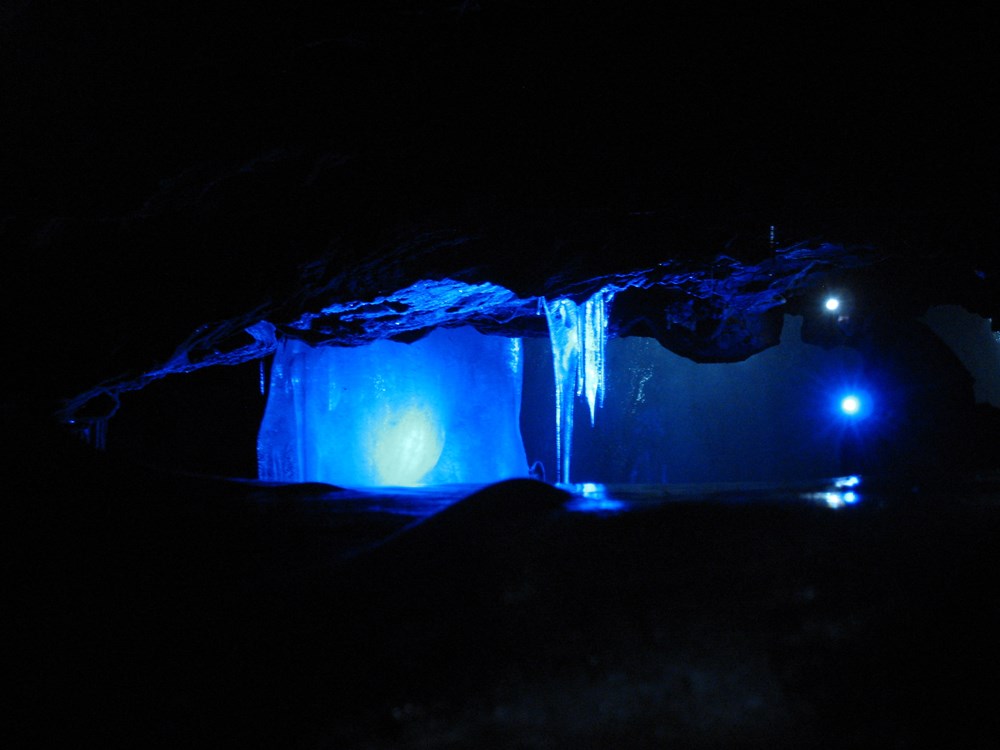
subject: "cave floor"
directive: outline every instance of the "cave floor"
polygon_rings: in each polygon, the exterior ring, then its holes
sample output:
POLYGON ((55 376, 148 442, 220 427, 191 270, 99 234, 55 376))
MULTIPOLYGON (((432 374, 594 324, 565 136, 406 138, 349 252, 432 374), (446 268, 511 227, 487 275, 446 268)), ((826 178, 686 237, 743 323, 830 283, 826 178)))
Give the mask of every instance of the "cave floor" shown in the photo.
POLYGON ((1000 621, 1000 484, 995 477, 917 484, 869 481, 848 489, 825 481, 802 486, 632 487, 575 486, 572 495, 540 482, 517 480, 488 487, 341 495, 322 485, 281 486, 180 476, 82 459, 15 481, 21 499, 13 518, 11 607, 18 692, 14 715, 26 748, 87 739, 107 747, 195 747, 422 748, 996 746, 1000 733, 997 638, 1000 621))

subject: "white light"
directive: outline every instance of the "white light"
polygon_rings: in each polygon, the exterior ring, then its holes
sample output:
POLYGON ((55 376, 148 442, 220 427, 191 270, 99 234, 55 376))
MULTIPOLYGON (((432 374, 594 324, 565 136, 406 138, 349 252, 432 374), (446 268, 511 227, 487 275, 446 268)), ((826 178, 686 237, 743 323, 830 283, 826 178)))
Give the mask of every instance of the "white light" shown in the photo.
POLYGON ((825 305, 826 310, 833 312, 840 308, 840 300, 834 297, 831 297, 826 300, 825 305))
POLYGON ((848 395, 841 400, 840 407, 843 412, 848 415, 856 415, 860 411, 861 405, 860 399, 854 395, 848 395))
POLYGON ((826 503, 827 506, 831 508, 838 508, 843 507, 844 501, 840 492, 823 492, 821 493, 816 493, 816 497, 826 503))

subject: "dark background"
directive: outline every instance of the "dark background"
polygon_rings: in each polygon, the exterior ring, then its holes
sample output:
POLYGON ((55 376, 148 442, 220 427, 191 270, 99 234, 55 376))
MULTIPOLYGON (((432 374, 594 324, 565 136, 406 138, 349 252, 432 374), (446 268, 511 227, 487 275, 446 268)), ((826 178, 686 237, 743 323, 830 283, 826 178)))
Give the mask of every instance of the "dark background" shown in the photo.
MULTIPOLYGON (((854 11, 680 3, 663 12, 629 4, 392 2, 322 4, 102 3, 100 8, 42 1, 6 3, 0 21, 0 201, 8 341, 22 363, 5 392, 65 398, 109 376, 146 367, 202 323, 246 312, 276 292, 276 285, 346 232, 362 247, 382 230, 461 209, 473 217, 501 206, 535 227, 587 217, 598 231, 607 216, 646 211, 663 216, 662 249, 652 258, 648 246, 614 261, 627 268, 679 254, 707 257, 765 246, 770 225, 789 243, 809 238, 869 242, 898 255, 906 276, 943 265, 997 272, 991 246, 997 226, 994 63, 996 23, 980 11, 869 7, 854 11), (271 192, 216 199, 212 184, 244 165, 280 161, 299 150, 355 160, 356 176, 308 206, 275 175, 271 192), (165 192, 183 195, 188 215, 155 203, 165 192)), ((511 266, 548 263, 554 272, 572 261, 549 232, 525 229, 530 240, 509 249, 511 266)))
MULTIPOLYGON (((857 507, 839 509, 773 496, 709 496, 609 518, 568 513, 559 489, 526 480, 472 496, 424 524, 331 508, 325 487, 264 488, 137 467, 45 427, 62 400, 123 372, 142 373, 203 323, 243 314, 297 280, 297 269, 346 236, 348 245, 369 250, 410 226, 481 215, 517 217, 509 266, 536 266, 557 279, 565 264, 641 267, 678 256, 708 260, 723 251, 753 259, 775 225, 788 243, 808 238, 873 242, 892 257, 864 291, 907 320, 932 301, 962 302, 960 277, 996 285, 996 22, 985 10, 867 6, 846 11, 693 3, 646 10, 627 3, 441 2, 276 3, 65 3, 23 0, 0 5, 0 282, 3 286, 4 549, 11 582, 1 603, 12 626, 12 726, 29 748, 94 740, 106 747, 719 747, 997 746, 997 567, 996 481, 864 482, 857 507), (600 231, 614 215, 656 213, 663 237, 619 258, 585 244, 568 254, 553 225, 600 231), (312 191, 289 190, 288 163, 348 160, 350 178, 312 191), (258 181, 239 181, 251 164, 258 181)), ((252 427, 258 373, 244 365, 192 373, 197 396, 159 381, 144 392, 167 426, 225 440, 218 416, 252 427)), ((866 339, 871 362, 906 363, 909 350, 892 324, 866 339)), ((158 449, 182 463, 199 459, 183 444, 158 449)), ((986 314, 998 298, 981 292, 969 304, 986 314)))

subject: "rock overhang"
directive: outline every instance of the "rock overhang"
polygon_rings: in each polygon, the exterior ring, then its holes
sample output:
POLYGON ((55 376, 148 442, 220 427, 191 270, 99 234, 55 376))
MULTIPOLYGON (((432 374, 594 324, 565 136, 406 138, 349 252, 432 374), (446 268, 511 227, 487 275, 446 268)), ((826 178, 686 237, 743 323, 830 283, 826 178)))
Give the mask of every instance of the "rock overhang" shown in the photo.
POLYGON ((83 34, 69 35, 43 4, 22 3, 2 32, 12 67, 36 59, 73 59, 75 65, 40 67, 33 76, 3 75, 6 106, 36 94, 37 108, 3 108, 14 137, 0 239, 15 250, 8 278, 17 279, 9 322, 17 349, 35 354, 37 391, 69 400, 69 412, 94 393, 115 394, 163 374, 263 357, 273 336, 295 336, 321 344, 354 345, 386 336, 410 341, 433 326, 470 324, 488 333, 545 336, 537 300, 565 296, 579 301, 607 284, 618 290, 610 322, 611 335, 652 335, 668 348, 699 361, 743 359, 775 339, 782 313, 810 313, 810 295, 828 284, 849 284, 870 307, 916 314, 933 302, 962 304, 997 323, 997 269, 990 247, 1000 230, 989 157, 993 128, 971 109, 984 90, 983 46, 962 42, 910 14, 883 28, 828 13, 823 27, 781 28, 762 14, 708 15, 666 28, 613 6, 589 14, 504 3, 455 6, 451 3, 359 4, 331 15, 287 12, 279 29, 268 10, 200 11, 161 24, 158 15, 139 20, 121 3, 109 4, 101 22, 82 14, 83 34), (949 60, 935 76, 909 75, 906 61, 949 60), (130 113, 100 127, 107 111, 130 113), (227 33, 236 19, 247 34, 227 33))
MULTIPOLYGON (((428 279, 416 267, 407 268, 408 255, 397 255, 345 270, 332 259, 307 265, 291 299, 267 303, 225 321, 200 326, 163 361, 138 374, 113 377, 69 400, 62 414, 69 420, 103 403, 98 415, 117 404, 117 394, 140 389, 156 379, 210 366, 233 365, 269 356, 281 336, 320 346, 357 346, 383 339, 412 343, 437 327, 471 326, 483 333, 507 336, 547 336, 542 300, 567 298, 580 302, 602 289, 616 293, 610 309, 608 328, 609 336, 648 335, 685 357, 704 362, 739 361, 779 342, 782 314, 802 296, 813 295, 824 281, 876 264, 880 257, 870 248, 806 242, 790 248, 774 248, 769 258, 753 263, 721 255, 708 264, 669 259, 653 267, 588 278, 566 272, 556 280, 539 280, 540 293, 520 293, 488 280, 486 264, 435 271, 428 279)), ((462 244, 449 234, 448 245, 462 244)))

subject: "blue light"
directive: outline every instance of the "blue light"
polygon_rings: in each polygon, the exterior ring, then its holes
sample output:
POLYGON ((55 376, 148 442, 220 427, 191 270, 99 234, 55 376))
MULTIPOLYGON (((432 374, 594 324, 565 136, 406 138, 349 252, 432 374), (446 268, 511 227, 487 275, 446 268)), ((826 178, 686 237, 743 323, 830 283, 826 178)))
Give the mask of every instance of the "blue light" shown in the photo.
POLYGON ((840 306, 840 301, 835 297, 831 297, 826 300, 824 307, 828 311, 833 312, 838 310, 840 306))
POLYGON ((817 492, 805 493, 803 497, 821 504, 832 509, 838 509, 857 504, 861 501, 861 494, 853 489, 859 486, 861 481, 858 476, 852 475, 837 478, 833 480, 834 488, 817 492))
POLYGON ((854 474, 849 476, 842 477, 835 479, 835 486, 838 488, 849 488, 858 486, 860 483, 860 478, 854 474))
POLYGON ((856 493, 852 491, 845 492, 829 491, 811 493, 806 495, 807 498, 817 501, 832 509, 839 509, 849 505, 853 505, 860 501, 860 496, 856 493))
POLYGON ((862 389, 853 389, 848 391, 843 391, 836 397, 834 409, 841 418, 855 423, 866 419, 873 414, 874 400, 869 391, 862 389))
POLYGON ((854 425, 860 428, 860 423, 880 414, 880 393, 862 372, 860 366, 828 372, 817 378, 816 400, 813 406, 829 419, 827 423, 832 430, 842 429, 846 426, 854 425))
POLYGON ((841 411, 848 416, 855 416, 860 413, 862 404, 860 398, 853 393, 842 398, 840 405, 841 411))
POLYGON ((575 485, 562 485, 568 489, 574 491, 574 497, 565 505, 568 511, 598 514, 618 513, 626 509, 626 503, 622 501, 609 496, 606 485, 588 482, 575 485))

